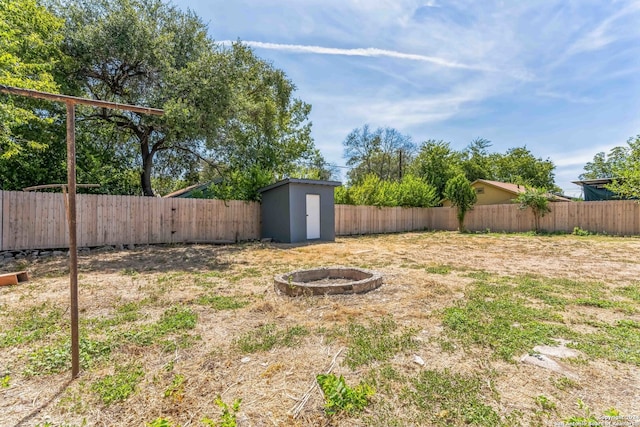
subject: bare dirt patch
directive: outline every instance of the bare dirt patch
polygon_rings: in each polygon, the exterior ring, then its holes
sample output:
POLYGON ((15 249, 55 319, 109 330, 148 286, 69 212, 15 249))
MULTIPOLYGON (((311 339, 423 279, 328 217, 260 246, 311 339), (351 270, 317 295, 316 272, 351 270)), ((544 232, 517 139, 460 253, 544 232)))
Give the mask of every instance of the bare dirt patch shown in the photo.
MULTIPOLYGON (((581 398, 597 415, 612 407, 627 415, 640 415, 640 366, 594 356, 567 364, 580 380, 567 382, 557 373, 495 357, 492 348, 454 340, 443 324, 443 310, 466 302, 479 277, 507 278, 523 276, 603 283, 603 289, 628 304, 624 307, 571 306, 560 310, 566 326, 584 334, 596 332, 600 322, 640 322, 639 303, 614 293, 620 288, 637 286, 640 273, 640 239, 632 238, 486 234, 474 235, 440 232, 340 238, 335 242, 309 245, 285 245, 253 243, 224 246, 197 245, 96 252, 80 256, 80 324, 88 340, 86 350, 98 354, 75 381, 68 383, 70 373, 64 367, 57 373, 26 372, 47 367, 60 358, 53 351, 34 369, 35 353, 65 340, 69 301, 67 259, 57 258, 4 266, 2 270, 28 269, 32 281, 0 290, 0 344, 0 380, 6 377, 6 386, 0 387, 0 425, 107 426, 144 425, 162 417, 177 426, 200 425, 204 416, 217 420, 221 411, 213 402, 219 397, 228 404, 242 398, 236 424, 244 426, 386 425, 416 425, 412 414, 428 411, 408 404, 403 392, 426 370, 479 376, 482 382, 480 400, 495 410, 505 425, 553 425, 570 416, 583 414, 575 403, 581 398), (383 286, 365 294, 290 298, 274 293, 273 276, 294 270, 339 265, 375 270, 384 276, 383 286), (392 318, 399 330, 412 330, 417 346, 396 353, 390 359, 350 368, 346 363, 349 325, 366 325, 384 318, 392 318), (341 349, 334 371, 352 385, 377 378, 376 393, 363 413, 327 417, 323 410, 323 398, 317 386, 297 418, 289 413, 341 349), (106 404, 94 384, 131 366, 139 366, 144 374, 129 397, 106 404), (258 330, 277 342, 272 348, 247 352, 238 345, 258 330), (53 327, 31 342, 23 339, 48 325, 46 318, 32 328, 18 314, 28 312, 51 316, 53 327), (165 335, 169 309, 176 308, 197 319, 193 328, 180 326, 185 319, 176 317, 165 335), (544 411, 536 399, 541 395, 553 402, 554 409, 544 411), (111 346, 108 351, 97 348, 103 341, 111 346), (426 363, 422 366, 413 362, 416 354, 426 363), (11 336, 17 330, 22 339, 11 336)), ((460 419, 451 418, 448 425, 464 425, 460 419)), ((446 423, 446 407, 438 412, 446 423)))

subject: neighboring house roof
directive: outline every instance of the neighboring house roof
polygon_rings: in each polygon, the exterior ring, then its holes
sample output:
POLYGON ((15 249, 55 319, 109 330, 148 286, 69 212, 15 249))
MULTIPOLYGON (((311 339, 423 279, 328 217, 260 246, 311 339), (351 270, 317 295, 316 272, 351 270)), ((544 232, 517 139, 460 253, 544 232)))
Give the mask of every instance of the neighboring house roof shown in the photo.
POLYGON ((475 186, 477 184, 484 184, 492 186, 516 195, 516 196, 526 191, 526 187, 516 184, 500 182, 482 179, 478 179, 471 183, 472 186, 475 186))
MULTIPOLYGON (((479 179, 470 184, 473 186, 477 183, 482 183, 493 186, 495 187, 513 194, 513 195, 517 196, 522 193, 526 192, 526 187, 518 184, 500 182, 481 179, 479 179)), ((566 197, 551 193, 546 194, 550 201, 555 202, 569 202, 572 200, 566 197)))
MULTIPOLYGON (((478 179, 471 183, 471 185, 478 193, 478 199, 477 204, 479 205, 512 203, 519 195, 527 191, 525 186, 516 184, 482 179, 478 179), (487 191, 479 192, 485 187, 490 187, 494 189, 491 192, 487 191)), ((551 202, 570 202, 570 198, 568 198, 548 193, 546 195, 551 202)), ((445 198, 443 205, 447 206, 451 203, 445 198)))

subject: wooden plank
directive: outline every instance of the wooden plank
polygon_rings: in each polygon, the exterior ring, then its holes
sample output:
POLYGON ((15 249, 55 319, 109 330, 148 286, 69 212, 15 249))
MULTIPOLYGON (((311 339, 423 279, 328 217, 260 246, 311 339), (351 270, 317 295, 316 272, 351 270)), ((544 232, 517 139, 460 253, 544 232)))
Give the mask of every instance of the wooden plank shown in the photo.
POLYGON ((0 274, 0 286, 15 285, 19 283, 25 282, 29 280, 28 271, 19 271, 21 272, 16 272, 0 274))

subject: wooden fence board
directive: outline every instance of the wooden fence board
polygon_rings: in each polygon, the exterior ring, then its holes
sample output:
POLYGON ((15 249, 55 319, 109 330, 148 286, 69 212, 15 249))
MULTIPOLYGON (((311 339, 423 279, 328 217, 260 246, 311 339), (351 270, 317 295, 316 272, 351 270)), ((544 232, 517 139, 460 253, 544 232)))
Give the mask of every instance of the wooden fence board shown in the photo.
MULTIPOLYGON (((81 248, 107 245, 148 244, 214 241, 254 240, 260 238, 260 205, 254 202, 184 199, 168 199, 144 197, 92 195, 77 195, 77 210, 78 243, 81 248)), ((58 193, 12 192, 0 191, 0 250, 68 248, 68 236, 64 196, 58 193)))
MULTIPOLYGON (((78 195, 78 246, 93 246, 112 245, 251 240, 260 238, 260 204, 253 202, 187 199, 170 199, 124 196, 78 195)), ((65 205, 63 195, 54 193, 0 192, 0 250, 62 248, 69 247, 65 205)), ((368 206, 335 205, 335 232, 337 236, 362 234, 402 232, 424 230, 457 230, 456 210, 448 207, 432 208, 383 208, 368 206)), ((607 201, 598 202, 555 203, 551 205, 552 211, 541 219, 540 227, 547 231, 572 232, 575 226, 591 232, 624 235, 640 235, 640 205, 635 201, 607 201)), ((471 231, 525 232, 533 229, 534 219, 530 210, 520 210, 516 204, 477 206, 467 214, 465 225, 471 231)))

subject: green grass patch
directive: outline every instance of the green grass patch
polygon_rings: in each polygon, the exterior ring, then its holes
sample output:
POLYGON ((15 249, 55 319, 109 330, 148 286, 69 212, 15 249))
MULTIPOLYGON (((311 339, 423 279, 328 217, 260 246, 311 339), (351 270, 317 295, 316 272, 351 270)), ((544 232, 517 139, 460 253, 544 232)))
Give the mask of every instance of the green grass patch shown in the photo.
POLYGON ((369 364, 376 361, 381 362, 388 360, 396 354, 417 347, 417 342, 414 338, 416 331, 408 328, 398 331, 398 326, 391 316, 386 316, 378 321, 373 320, 367 325, 352 323, 348 325, 346 337, 348 342, 348 347, 345 358, 345 364, 353 369, 359 366, 369 364))
POLYGON ((432 265, 434 266, 429 266, 425 268, 426 272, 433 274, 448 275, 451 271, 451 267, 447 265, 432 265))
POLYGON ((465 274, 466 277, 472 278, 478 280, 487 280, 491 278, 491 273, 488 272, 483 270, 477 270, 479 271, 475 271, 465 274))
POLYGON ((213 295, 206 295, 198 298, 195 302, 201 305, 205 305, 212 308, 216 310, 232 310, 242 308, 250 304, 245 299, 233 296, 213 295))
POLYGON ((550 309, 529 307, 525 299, 514 293, 513 286, 479 282, 468 295, 467 300, 444 310, 443 324, 448 335, 460 341, 465 345, 473 344, 491 348, 495 355, 505 360, 511 360, 517 352, 529 351, 535 345, 552 343, 554 338, 571 338, 575 336, 570 329, 561 324, 563 318, 550 309))
POLYGON ((632 320, 621 320, 612 325, 601 323, 599 326, 600 331, 588 334, 584 334, 576 339, 577 343, 576 348, 593 357, 606 359, 640 366, 640 322, 632 320))
POLYGON ((402 400, 407 402, 419 410, 419 425, 447 426, 456 425, 497 426, 502 425, 500 416, 491 406, 482 401, 483 390, 481 378, 474 376, 466 376, 447 371, 424 370, 417 377, 412 378, 402 394, 402 400))
POLYGON ((82 321, 85 325, 99 331, 102 330, 112 328, 124 324, 137 321, 141 316, 139 311, 140 307, 140 303, 134 302, 130 302, 116 307, 114 315, 111 317, 90 318, 82 321))
POLYGON ((261 277, 263 273, 260 269, 251 267, 247 268, 243 268, 234 275, 230 276, 229 279, 232 283, 236 283, 243 279, 248 278, 254 278, 261 277))
POLYGON ((171 334, 181 334, 188 330, 195 328, 197 320, 197 314, 187 307, 179 306, 174 306, 165 311, 158 322, 151 324, 145 325, 139 329, 129 331, 124 334, 126 340, 139 345, 146 346, 159 342, 161 338, 171 334))
MULTIPOLYGON (((55 344, 42 347, 28 354, 26 367, 24 371, 24 376, 46 375, 55 374, 71 369, 71 347, 69 339, 65 339, 55 344)), ((108 341, 98 341, 81 337, 79 341, 80 363, 81 368, 88 369, 98 362, 108 359, 112 350, 112 344, 108 341)))
POLYGON ((324 406, 326 414, 333 415, 339 412, 344 412, 350 414, 356 413, 362 411, 369 403, 369 398, 375 394, 375 389, 369 385, 363 382, 354 387, 348 386, 342 376, 337 377, 335 374, 321 374, 316 376, 316 380, 324 395, 325 399, 325 404, 324 406))
POLYGON ((275 324, 266 324, 254 330, 245 333, 235 340, 235 345, 244 353, 252 353, 260 351, 267 351, 277 347, 294 347, 300 343, 303 337, 310 333, 304 326, 296 326, 284 328, 277 328, 275 324))
POLYGON ((46 302, 40 305, 32 307, 26 310, 7 313, 2 322, 3 325, 11 325, 4 331, 0 332, 0 348, 3 348, 38 341, 59 331, 62 327, 62 313, 60 309, 51 307, 46 302))
POLYGON ((623 296, 636 302, 640 302, 640 284, 636 283, 636 284, 629 286, 623 287, 615 291, 617 293, 623 296))
POLYGON ((555 338, 563 338, 576 342, 575 346, 589 356, 638 365, 640 364, 640 327, 637 321, 623 320, 611 325, 603 322, 584 320, 590 326, 596 328, 597 332, 586 334, 577 332, 565 323, 562 314, 576 306, 590 306, 605 310, 622 310, 626 312, 636 312, 637 308, 632 302, 611 301, 611 290, 602 282, 583 282, 565 279, 553 279, 528 276, 517 276, 477 280, 470 288, 466 295, 466 299, 443 311, 443 324, 445 328, 445 336, 465 345, 478 345, 492 350, 495 355, 505 360, 512 360, 514 356, 531 351, 534 346, 542 344, 552 344, 555 338))
POLYGON ((141 365, 133 365, 117 366, 115 370, 115 374, 106 376, 92 384, 91 389, 101 400, 106 406, 116 402, 124 401, 135 392, 137 386, 144 376, 144 372, 141 365))

